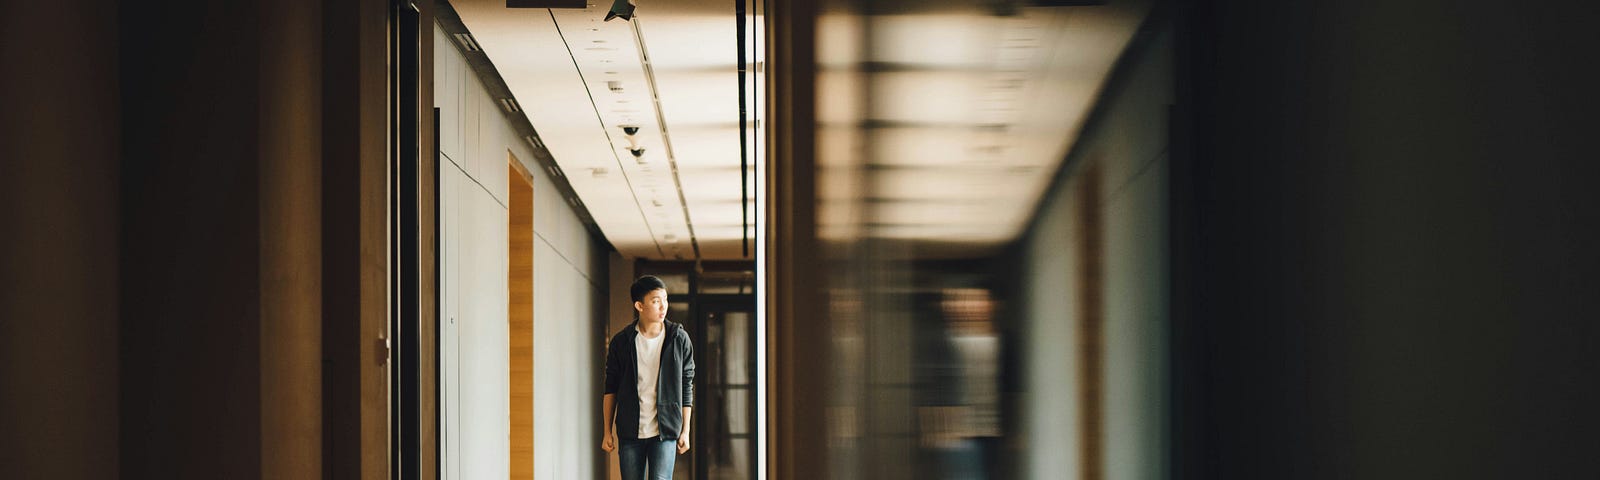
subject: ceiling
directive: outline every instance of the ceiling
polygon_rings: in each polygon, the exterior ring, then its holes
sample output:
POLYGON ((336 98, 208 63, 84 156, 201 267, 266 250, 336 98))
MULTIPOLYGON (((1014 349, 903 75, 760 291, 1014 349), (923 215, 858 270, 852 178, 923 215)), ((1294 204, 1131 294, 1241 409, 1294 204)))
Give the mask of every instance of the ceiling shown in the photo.
MULTIPOLYGON (((1086 119, 1110 71, 1149 10, 1149 0, 1130 0, 1089 7, 1019 7, 1009 16, 996 16, 994 0, 916 2, 866 17, 824 14, 818 21, 819 223, 823 238, 868 236, 920 242, 942 256, 961 256, 991 250, 1015 239, 1022 232, 1086 119)), ((641 0, 633 21, 602 22, 606 9, 595 5, 582 9, 506 8, 504 0, 458 0, 451 3, 526 112, 531 123, 606 237, 624 256, 660 259, 744 259, 743 234, 754 236, 754 195, 744 195, 741 187, 735 2, 690 0, 641 0), (622 125, 641 127, 633 142, 646 150, 640 162, 631 155, 622 125)), ((753 67, 745 86, 752 126, 758 125, 760 48, 746 47, 753 67)), ((751 128, 747 159, 759 165, 758 132, 751 128)), ((745 173, 753 193, 756 173, 752 167, 745 173)))
MULTIPOLYGON (((571 185, 609 241, 624 256, 657 259, 753 259, 753 243, 747 257, 743 242, 746 232, 754 242, 754 168, 747 169, 748 191, 741 183, 741 165, 737 28, 734 1, 648 0, 631 21, 602 22, 610 1, 582 9, 506 8, 504 0, 458 0, 450 3, 500 74, 571 185), (640 127, 632 142, 624 135, 623 125, 640 127), (643 146, 643 157, 634 158, 629 149, 643 146)), ((762 82, 753 70, 762 55, 747 44, 747 58, 752 68, 746 83, 748 118, 755 125, 758 101, 754 87, 762 82)), ((754 141, 760 135, 748 128, 748 158, 753 166, 757 161, 754 141)), ((746 24, 752 29, 761 19, 746 24)))

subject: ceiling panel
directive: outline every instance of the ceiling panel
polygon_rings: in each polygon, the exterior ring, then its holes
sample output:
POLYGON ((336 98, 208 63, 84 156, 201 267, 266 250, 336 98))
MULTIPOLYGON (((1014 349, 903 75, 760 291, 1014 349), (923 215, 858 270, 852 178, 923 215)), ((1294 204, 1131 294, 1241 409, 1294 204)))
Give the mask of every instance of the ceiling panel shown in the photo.
MULTIPOLYGON (((694 225, 741 225, 738 87, 735 13, 731 1, 655 0, 638 8, 634 21, 602 21, 609 3, 578 9, 508 9, 499 1, 472 0, 451 2, 513 91, 537 131, 608 239, 625 256, 655 258, 694 258, 694 245, 701 241, 741 239, 742 229, 708 228, 702 233, 694 225), (640 127, 630 142, 621 129, 624 125, 640 127), (645 155, 636 160, 629 148, 642 147, 645 155)), ((702 248, 701 258, 740 258, 742 253, 721 248, 711 253, 702 248)), ((758 100, 753 93, 747 98, 752 113, 758 100)), ((759 58, 751 49, 752 67, 759 58)))
MULTIPOLYGON (((635 22, 648 51, 664 123, 669 136, 679 182, 702 258, 712 259, 747 258, 739 248, 744 232, 739 199, 744 198, 739 175, 741 157, 739 120, 736 13, 732 1, 654 0, 635 22)), ((745 100, 752 121, 758 100, 751 91, 745 100)), ((745 151, 753 165, 756 153, 753 136, 745 151)), ((752 71, 758 58, 752 45, 746 45, 752 71)), ((754 82, 756 75, 747 73, 746 82, 754 82)), ((749 193, 753 196, 754 181, 752 177, 749 193)))
MULTIPOLYGON (((674 124, 670 131, 677 164, 682 171, 698 168, 737 166, 740 152, 736 122, 730 121, 722 125, 712 126, 699 126, 674 124)), ((746 147, 753 158, 753 145, 746 147)))
MULTIPOLYGON (((689 70, 673 69, 674 65, 663 60, 652 58, 658 89, 661 96, 663 113, 668 122, 669 128, 675 130, 679 127, 737 126, 738 108, 736 89, 738 85, 737 68, 730 62, 722 68, 689 70)), ((654 37, 648 36, 648 22, 641 22, 641 28, 646 29, 647 39, 655 43, 654 37)), ((732 140, 737 141, 737 130, 731 130, 732 140)), ((734 58, 733 52, 729 51, 728 58, 734 58)), ((662 41, 667 45, 673 43, 662 41)))

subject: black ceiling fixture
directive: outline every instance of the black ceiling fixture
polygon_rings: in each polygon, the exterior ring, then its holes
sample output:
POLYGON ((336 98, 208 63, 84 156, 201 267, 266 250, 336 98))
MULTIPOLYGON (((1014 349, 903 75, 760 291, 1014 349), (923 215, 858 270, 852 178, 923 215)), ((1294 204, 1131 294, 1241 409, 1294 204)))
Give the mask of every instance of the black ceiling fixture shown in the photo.
POLYGON ((587 7, 587 0, 507 0, 506 3, 507 8, 573 8, 582 9, 587 7))
POLYGON ((634 15, 635 6, 631 0, 615 0, 612 6, 608 11, 603 21, 609 21, 616 18, 620 18, 628 22, 634 15))
POLYGON ((748 160, 747 106, 746 93, 747 53, 745 49, 747 13, 745 0, 734 0, 736 8, 737 38, 738 99, 740 147, 741 195, 741 225, 742 254, 745 258, 750 256, 749 183, 748 178, 749 158, 748 160))

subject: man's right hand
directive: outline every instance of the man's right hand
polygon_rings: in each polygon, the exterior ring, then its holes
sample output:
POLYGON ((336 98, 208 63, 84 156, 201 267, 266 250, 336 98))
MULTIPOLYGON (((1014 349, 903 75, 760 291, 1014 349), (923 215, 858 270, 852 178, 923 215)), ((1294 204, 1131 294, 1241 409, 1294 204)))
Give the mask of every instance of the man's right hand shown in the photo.
POLYGON ((605 432, 603 436, 602 447, 601 445, 602 450, 609 453, 615 450, 617 441, 614 432, 605 432))

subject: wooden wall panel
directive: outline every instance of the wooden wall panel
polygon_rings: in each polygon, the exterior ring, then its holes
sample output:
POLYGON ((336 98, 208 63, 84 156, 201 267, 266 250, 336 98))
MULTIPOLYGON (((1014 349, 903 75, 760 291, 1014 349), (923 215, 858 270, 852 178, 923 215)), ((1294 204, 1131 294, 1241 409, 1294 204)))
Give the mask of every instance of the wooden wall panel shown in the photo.
POLYGON ((1092 159, 1082 174, 1082 185, 1077 191, 1077 207, 1073 212, 1078 231, 1076 237, 1079 259, 1078 270, 1069 274, 1078 275, 1079 301, 1078 307, 1080 390, 1079 415, 1080 427, 1080 479, 1085 480, 1099 480, 1103 478, 1103 401, 1104 396, 1103 359, 1103 303, 1102 206, 1100 194, 1100 163, 1092 159))
POLYGON ((510 409, 510 478, 515 479, 533 479, 533 259, 533 197, 530 177, 515 157, 508 155, 509 202, 509 313, 508 317, 509 325, 510 381, 509 385, 510 409))

